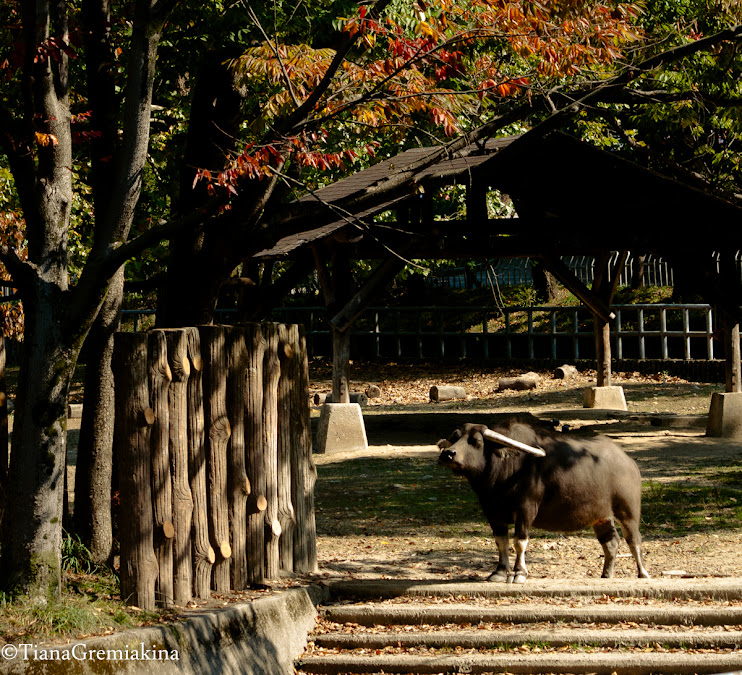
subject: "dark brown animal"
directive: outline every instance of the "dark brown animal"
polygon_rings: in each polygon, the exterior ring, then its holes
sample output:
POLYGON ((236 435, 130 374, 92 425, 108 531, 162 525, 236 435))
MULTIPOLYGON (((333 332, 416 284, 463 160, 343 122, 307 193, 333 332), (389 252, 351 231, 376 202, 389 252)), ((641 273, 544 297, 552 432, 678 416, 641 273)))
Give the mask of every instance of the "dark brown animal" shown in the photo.
POLYGON ((493 426, 465 424, 448 439, 439 441, 439 464, 451 468, 455 474, 465 476, 474 490, 494 534, 499 554, 499 562, 489 580, 523 583, 528 576, 525 555, 531 526, 554 532, 573 532, 589 527, 593 528, 605 554, 602 578, 612 578, 619 539, 613 519, 619 520, 624 536, 636 562, 639 578, 649 578, 642 561, 639 527, 641 504, 641 477, 635 462, 615 444, 604 437, 580 438, 546 429, 535 417, 518 416, 493 426), (515 565, 510 573, 508 527, 514 523, 515 565))

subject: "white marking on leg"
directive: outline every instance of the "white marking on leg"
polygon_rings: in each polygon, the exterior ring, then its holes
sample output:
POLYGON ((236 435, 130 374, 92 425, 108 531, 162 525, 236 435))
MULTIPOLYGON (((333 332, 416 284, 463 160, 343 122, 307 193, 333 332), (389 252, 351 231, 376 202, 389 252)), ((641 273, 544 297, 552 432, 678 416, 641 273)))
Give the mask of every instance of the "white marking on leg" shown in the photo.
POLYGON ((514 547, 516 555, 514 567, 514 576, 513 583, 524 583, 528 575, 528 571, 525 561, 525 554, 529 540, 527 539, 516 539, 514 542, 514 547))

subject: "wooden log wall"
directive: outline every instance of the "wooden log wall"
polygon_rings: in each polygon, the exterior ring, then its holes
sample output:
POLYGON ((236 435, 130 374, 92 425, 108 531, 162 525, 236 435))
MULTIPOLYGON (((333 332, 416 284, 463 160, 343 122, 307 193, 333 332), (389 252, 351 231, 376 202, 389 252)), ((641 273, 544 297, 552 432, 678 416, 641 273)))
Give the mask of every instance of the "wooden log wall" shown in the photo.
POLYGON ((316 473, 311 454, 308 368, 305 337, 302 327, 273 324, 251 324, 238 327, 215 326, 117 334, 115 346, 114 367, 116 390, 115 450, 119 459, 122 599, 147 610, 159 606, 184 605, 194 598, 243 589, 277 579, 280 573, 307 573, 317 570, 314 489, 316 473))

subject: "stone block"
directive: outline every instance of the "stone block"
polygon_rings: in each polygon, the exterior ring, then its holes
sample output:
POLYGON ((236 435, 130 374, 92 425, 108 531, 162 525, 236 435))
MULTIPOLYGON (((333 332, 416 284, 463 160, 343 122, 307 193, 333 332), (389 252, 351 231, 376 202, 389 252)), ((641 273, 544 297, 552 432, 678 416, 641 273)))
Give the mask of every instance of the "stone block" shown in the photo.
POLYGON ((317 434, 316 451, 320 453, 329 453, 364 450, 368 448, 368 444, 363 417, 360 405, 356 403, 325 403, 322 408, 318 425, 317 434))
POLYGON ((627 411, 627 406, 624 394, 623 388, 619 386, 594 386, 585 390, 584 394, 583 405, 584 408, 592 408, 618 410, 627 411))
POLYGON ((742 392, 727 392, 725 393, 714 393, 712 396, 707 425, 706 435, 710 437, 719 437, 742 440, 742 392))

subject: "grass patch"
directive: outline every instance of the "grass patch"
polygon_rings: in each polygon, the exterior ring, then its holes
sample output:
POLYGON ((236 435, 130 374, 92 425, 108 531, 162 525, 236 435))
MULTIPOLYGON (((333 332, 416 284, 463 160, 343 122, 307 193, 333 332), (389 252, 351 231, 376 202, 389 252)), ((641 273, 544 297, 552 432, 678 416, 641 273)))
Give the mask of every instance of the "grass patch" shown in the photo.
POLYGON ((147 612, 124 605, 120 601, 119 580, 114 571, 106 566, 96 564, 91 561, 89 552, 76 537, 65 535, 63 542, 63 591, 58 599, 44 603, 30 600, 23 596, 10 596, 0 591, 0 636, 5 642, 16 643, 30 639, 36 640, 74 638, 108 634, 118 630, 160 622, 171 617, 168 612, 147 612))
POLYGON ((688 481, 681 483, 662 483, 651 481, 644 483, 642 510, 642 531, 647 534, 667 534, 679 537, 690 532, 699 533, 726 530, 737 530, 742 524, 742 484, 726 482, 722 480, 715 480, 710 484, 695 484, 688 481))
POLYGON ((346 461, 318 466, 318 479, 316 489, 317 526, 320 533, 331 536, 363 535, 382 531, 386 536, 404 536, 412 532, 434 532, 436 537, 487 536, 489 531, 476 498, 467 482, 438 466, 434 459, 405 457, 346 461))

